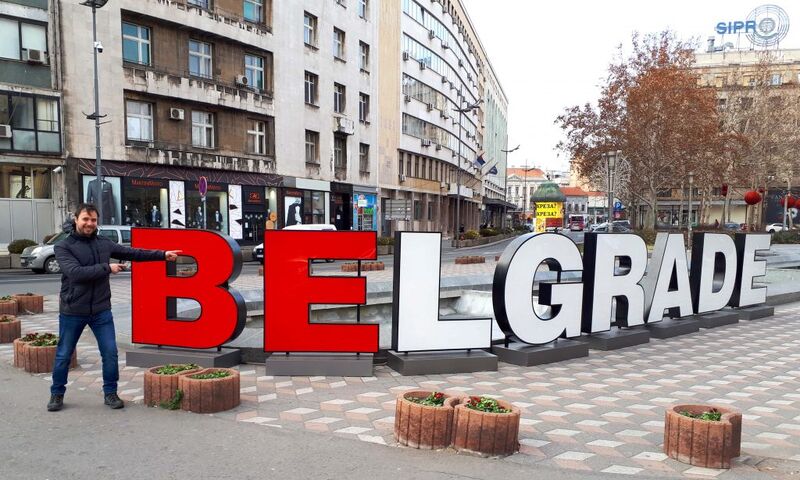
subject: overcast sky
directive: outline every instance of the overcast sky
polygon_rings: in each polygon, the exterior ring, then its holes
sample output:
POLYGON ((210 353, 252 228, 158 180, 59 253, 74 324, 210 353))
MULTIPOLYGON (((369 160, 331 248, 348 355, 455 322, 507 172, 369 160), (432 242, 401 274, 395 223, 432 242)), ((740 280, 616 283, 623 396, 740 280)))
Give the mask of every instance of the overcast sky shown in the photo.
MULTIPOLYGON (((547 168, 567 168, 568 159, 554 147, 563 136, 562 132, 553 122, 565 107, 597 101, 600 84, 619 43, 629 45, 632 32, 650 33, 672 28, 682 38, 698 37, 704 49, 708 36, 715 36, 715 26, 718 22, 744 20, 753 9, 765 3, 774 3, 783 8, 793 23, 781 48, 800 48, 800 7, 795 0, 772 1, 712 0, 633 1, 613 0, 566 0, 541 2, 528 0, 463 0, 509 101, 509 149, 521 143, 521 149, 509 155, 509 164, 515 166, 535 166, 547 168)), ((729 35, 724 40, 736 42, 736 37, 729 35)), ((741 46, 745 46, 746 38, 741 35, 741 46)))

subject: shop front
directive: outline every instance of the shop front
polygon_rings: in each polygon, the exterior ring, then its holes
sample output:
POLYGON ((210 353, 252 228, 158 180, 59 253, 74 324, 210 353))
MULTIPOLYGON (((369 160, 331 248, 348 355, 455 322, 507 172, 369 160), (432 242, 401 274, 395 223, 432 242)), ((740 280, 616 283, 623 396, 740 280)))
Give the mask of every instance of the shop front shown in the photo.
POLYGON ((328 224, 330 217, 329 203, 331 198, 331 183, 325 181, 286 177, 284 181, 285 188, 282 193, 282 209, 277 228, 282 228, 299 224, 328 224))
POLYGON ((160 179, 146 179, 130 177, 126 177, 122 183, 125 200, 122 204, 122 212, 121 217, 123 225, 159 228, 168 228, 169 224, 169 181, 160 179))
POLYGON ((352 198, 353 199, 352 208, 352 226, 353 230, 362 231, 376 231, 378 228, 378 198, 376 188, 365 188, 361 189, 354 187, 352 198))
MULTIPOLYGON (((279 225, 277 211, 277 189, 269 187, 241 186, 241 218, 234 218, 235 214, 234 203, 231 204, 231 221, 232 229, 238 224, 242 227, 242 244, 257 244, 263 242, 263 233, 265 229, 277 229, 279 225)), ((230 200, 233 202, 233 195, 230 200)))

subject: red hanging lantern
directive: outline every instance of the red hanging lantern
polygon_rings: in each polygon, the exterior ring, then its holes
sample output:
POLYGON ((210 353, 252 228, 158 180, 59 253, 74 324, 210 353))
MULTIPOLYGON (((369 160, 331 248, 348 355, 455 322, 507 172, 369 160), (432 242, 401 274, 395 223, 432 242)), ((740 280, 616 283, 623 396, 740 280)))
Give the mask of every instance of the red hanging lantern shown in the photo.
POLYGON ((728 193, 728 184, 722 184, 721 189, 721 195, 726 197, 728 193))
POLYGON ((765 188, 763 187, 759 187, 758 190, 759 193, 763 195, 765 192, 765 188))
POLYGON ((761 195, 755 190, 752 190, 745 193, 744 197, 744 201, 749 205, 754 205, 759 203, 762 199, 761 195))
POLYGON ((797 199, 790 195, 787 196, 782 198, 781 198, 779 202, 782 207, 786 204, 786 208, 794 208, 797 204, 797 199))

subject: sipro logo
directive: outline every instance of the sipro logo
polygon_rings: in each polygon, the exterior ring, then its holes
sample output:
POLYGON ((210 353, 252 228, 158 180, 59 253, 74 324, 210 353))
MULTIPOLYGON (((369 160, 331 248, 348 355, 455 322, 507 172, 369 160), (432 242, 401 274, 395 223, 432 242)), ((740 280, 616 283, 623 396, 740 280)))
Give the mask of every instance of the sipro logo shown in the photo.
POLYGON ((777 45, 787 36, 790 23, 788 15, 785 10, 776 5, 766 4, 755 8, 747 15, 746 19, 726 22, 718 22, 715 27, 716 33, 721 35, 730 34, 745 34, 747 38, 754 46, 767 47, 777 45))

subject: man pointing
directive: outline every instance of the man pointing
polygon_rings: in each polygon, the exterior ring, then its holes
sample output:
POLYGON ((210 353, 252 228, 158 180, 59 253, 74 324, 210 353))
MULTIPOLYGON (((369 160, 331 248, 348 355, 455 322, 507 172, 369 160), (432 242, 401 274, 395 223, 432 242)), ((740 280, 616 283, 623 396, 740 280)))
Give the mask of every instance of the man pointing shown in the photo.
POLYGON ((63 398, 65 393, 70 361, 83 330, 88 325, 96 337, 102 360, 104 403, 113 409, 124 408, 124 403, 117 394, 117 383, 119 378, 118 357, 114 324, 111 309, 111 294, 109 276, 127 268, 124 264, 110 263, 110 259, 141 261, 176 261, 179 251, 168 251, 135 249, 120 245, 108 238, 97 235, 98 212, 93 204, 80 204, 76 210, 74 231, 67 237, 56 244, 54 248, 56 257, 62 272, 59 312, 59 338, 52 377, 51 396, 47 407, 48 411, 59 411, 63 406, 63 398))

